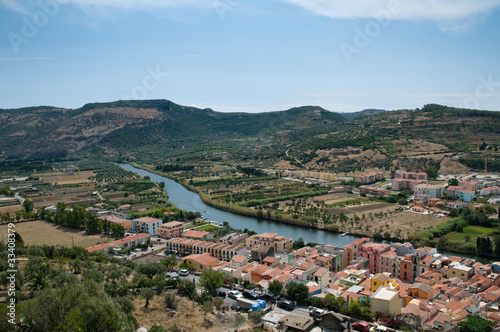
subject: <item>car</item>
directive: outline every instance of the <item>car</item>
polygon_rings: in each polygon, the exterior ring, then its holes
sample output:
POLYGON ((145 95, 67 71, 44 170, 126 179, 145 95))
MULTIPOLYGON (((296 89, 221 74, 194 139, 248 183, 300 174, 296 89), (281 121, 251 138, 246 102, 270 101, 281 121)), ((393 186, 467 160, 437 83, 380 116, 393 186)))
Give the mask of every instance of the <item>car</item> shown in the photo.
POLYGON ((236 291, 229 291, 227 294, 228 297, 233 299, 242 298, 243 296, 240 292, 236 291))
POLYGON ((279 307, 288 310, 292 310, 296 307, 295 306, 292 301, 286 300, 282 300, 277 303, 278 308, 279 307))
POLYGON ((188 276, 189 274, 189 270, 187 269, 180 269, 178 273, 181 276, 188 276))
POLYGON ((314 313, 316 312, 316 316, 318 316, 326 312, 326 310, 318 308, 313 308, 309 310, 309 315, 312 317, 314 317, 314 313))
POLYGON ((369 329, 369 332, 387 332, 388 330, 388 328, 387 327, 382 325, 377 325, 379 326, 374 326, 369 329))
POLYGON ((244 290, 242 293, 243 297, 246 298, 254 300, 259 298, 258 294, 253 291, 249 290, 244 290))
POLYGON ((275 300, 275 296, 273 294, 265 292, 260 295, 260 298, 264 300, 274 301, 275 300))
POLYGON ((218 293, 219 297, 225 298, 226 296, 226 292, 223 290, 219 290, 218 293))
POLYGON ((238 305, 236 305, 235 303, 231 305, 231 309, 236 311, 238 312, 242 310, 242 307, 238 305))
POLYGON ((357 322, 352 323, 352 329, 357 331, 368 332, 370 331, 370 325, 366 322, 361 321, 357 321, 357 322))

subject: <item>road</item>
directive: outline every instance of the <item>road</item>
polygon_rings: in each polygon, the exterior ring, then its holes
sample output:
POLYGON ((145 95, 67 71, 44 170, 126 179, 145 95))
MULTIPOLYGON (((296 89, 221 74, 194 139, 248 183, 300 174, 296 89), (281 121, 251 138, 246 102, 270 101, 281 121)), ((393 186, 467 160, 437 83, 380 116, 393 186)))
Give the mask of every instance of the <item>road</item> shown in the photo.
MULTIPOLYGON (((306 168, 308 171, 309 167, 302 164, 297 158, 293 157, 297 163, 301 165, 301 166, 306 168)), ((286 156, 290 158, 292 158, 289 155, 289 149, 287 149, 286 152, 286 156)))

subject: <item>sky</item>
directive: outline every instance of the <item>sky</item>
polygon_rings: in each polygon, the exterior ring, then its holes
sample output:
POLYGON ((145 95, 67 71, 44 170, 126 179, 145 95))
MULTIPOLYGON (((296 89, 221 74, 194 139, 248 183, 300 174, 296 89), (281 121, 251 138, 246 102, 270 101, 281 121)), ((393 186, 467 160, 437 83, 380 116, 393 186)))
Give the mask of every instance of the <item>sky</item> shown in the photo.
POLYGON ((416 108, 431 103, 460 107, 500 111, 500 0, 159 0, 0 0, 0 109, 45 105, 77 109, 90 102, 107 102, 126 99, 167 99, 179 104, 228 112, 258 112, 282 110, 312 104, 336 112, 351 112, 371 108, 392 110, 416 108))

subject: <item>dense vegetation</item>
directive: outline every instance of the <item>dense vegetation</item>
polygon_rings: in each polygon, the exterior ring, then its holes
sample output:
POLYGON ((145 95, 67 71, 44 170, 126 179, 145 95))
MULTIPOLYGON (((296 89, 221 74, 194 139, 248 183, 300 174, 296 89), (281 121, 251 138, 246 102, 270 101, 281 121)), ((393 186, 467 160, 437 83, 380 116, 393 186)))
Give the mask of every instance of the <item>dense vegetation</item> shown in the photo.
POLYGON ((461 253, 476 254, 481 256, 500 257, 500 230, 498 226, 498 220, 489 217, 488 213, 497 212, 491 208, 475 210, 476 211, 466 208, 452 209, 449 215, 453 218, 433 228, 425 230, 417 231, 409 235, 409 240, 416 245, 420 245, 434 246, 441 250, 447 250, 461 253), (460 241, 449 235, 463 232, 465 241, 460 241), (474 242, 472 239, 472 231, 477 227, 479 234, 474 242), (491 230, 490 235, 481 233, 485 230, 491 230))

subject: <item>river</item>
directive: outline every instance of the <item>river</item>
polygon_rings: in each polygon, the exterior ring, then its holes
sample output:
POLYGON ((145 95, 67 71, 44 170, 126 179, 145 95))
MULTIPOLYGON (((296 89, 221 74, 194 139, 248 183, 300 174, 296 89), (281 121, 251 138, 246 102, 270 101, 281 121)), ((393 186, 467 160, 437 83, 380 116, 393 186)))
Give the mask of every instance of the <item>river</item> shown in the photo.
MULTIPOLYGON (((169 201, 175 204, 178 208, 189 211, 199 212, 209 220, 221 222, 227 221, 231 227, 238 229, 248 229, 260 233, 268 232, 275 233, 295 240, 301 236, 305 242, 324 243, 336 246, 343 246, 352 243, 357 237, 349 235, 343 236, 339 234, 316 229, 310 229, 282 223, 238 215, 233 213, 220 210, 205 204, 197 193, 190 191, 178 183, 173 180, 127 164, 116 164, 125 169, 133 172, 143 177, 148 175, 152 181, 165 183, 165 189, 169 197, 169 201)), ((496 261, 496 259, 480 258, 473 255, 461 254, 439 251, 443 255, 469 257, 486 264, 496 261)))

